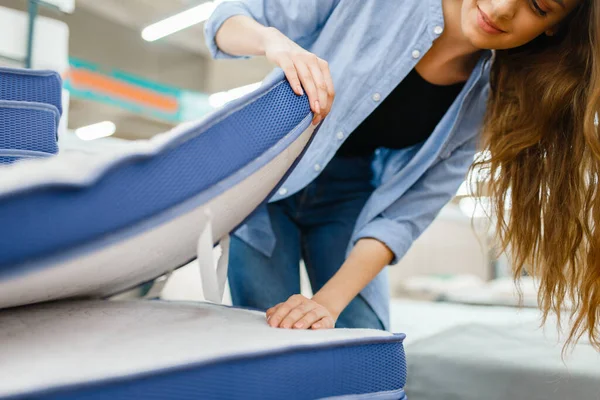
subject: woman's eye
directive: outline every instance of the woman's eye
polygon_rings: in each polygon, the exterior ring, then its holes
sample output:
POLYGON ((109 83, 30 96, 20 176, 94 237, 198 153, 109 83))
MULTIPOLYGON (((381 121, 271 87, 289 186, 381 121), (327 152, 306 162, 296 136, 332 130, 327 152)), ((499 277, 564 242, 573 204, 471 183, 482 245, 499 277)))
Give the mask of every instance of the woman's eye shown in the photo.
POLYGON ((532 0, 531 2, 534 10, 537 14, 543 17, 546 17, 548 13, 547 11, 546 11, 542 8, 537 0, 532 0))

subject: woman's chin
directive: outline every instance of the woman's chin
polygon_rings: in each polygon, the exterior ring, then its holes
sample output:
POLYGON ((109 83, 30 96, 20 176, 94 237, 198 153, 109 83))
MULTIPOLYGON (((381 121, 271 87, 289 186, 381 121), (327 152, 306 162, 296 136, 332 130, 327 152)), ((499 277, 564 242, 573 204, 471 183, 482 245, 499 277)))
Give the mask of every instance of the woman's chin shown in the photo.
POLYGON ((463 29, 464 35, 475 48, 483 50, 496 50, 504 48, 501 42, 498 38, 492 38, 488 35, 483 32, 478 31, 477 27, 473 28, 467 28, 463 29))

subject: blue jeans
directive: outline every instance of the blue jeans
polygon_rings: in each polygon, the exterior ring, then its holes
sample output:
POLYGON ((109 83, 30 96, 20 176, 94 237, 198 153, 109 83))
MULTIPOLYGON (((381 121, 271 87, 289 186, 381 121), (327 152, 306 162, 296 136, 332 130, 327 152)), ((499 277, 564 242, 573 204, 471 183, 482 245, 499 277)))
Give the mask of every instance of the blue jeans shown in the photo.
MULTIPOLYGON (((330 162, 317 179, 300 192, 285 199, 267 206, 273 230, 276 237, 276 245, 272 256, 268 257, 235 236, 232 236, 228 277, 234 305, 265 310, 288 299, 292 295, 300 293, 299 265, 301 258, 305 262, 312 289, 315 294, 334 275, 344 262, 347 248, 358 216, 374 189, 372 182, 371 157, 342 158, 337 156, 330 162)), ((358 295, 338 317, 336 328, 360 328, 385 329, 378 317, 362 296, 358 295)))

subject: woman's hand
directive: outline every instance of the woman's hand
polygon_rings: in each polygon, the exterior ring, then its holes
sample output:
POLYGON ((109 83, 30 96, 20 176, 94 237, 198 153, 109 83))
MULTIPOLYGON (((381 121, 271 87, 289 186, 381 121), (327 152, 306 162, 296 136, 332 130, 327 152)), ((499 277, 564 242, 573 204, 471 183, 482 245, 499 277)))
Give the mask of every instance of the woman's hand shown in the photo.
POLYGON ((285 303, 281 303, 272 308, 267 311, 267 322, 271 327, 289 329, 331 329, 335 327, 335 319, 329 310, 316 302, 301 295, 294 295, 288 299, 285 303))
POLYGON ((313 122, 316 126, 329 114, 335 95, 333 81, 326 61, 307 51, 275 29, 270 28, 269 33, 265 35, 264 50, 267 59, 282 68, 291 86, 296 94, 301 95, 306 91, 312 110, 315 115, 313 122))

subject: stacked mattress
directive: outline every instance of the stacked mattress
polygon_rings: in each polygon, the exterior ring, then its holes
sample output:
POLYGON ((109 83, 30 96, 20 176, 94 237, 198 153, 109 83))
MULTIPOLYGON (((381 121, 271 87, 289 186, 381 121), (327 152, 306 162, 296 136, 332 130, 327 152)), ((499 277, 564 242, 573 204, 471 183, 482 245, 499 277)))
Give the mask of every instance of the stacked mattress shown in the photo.
POLYGON ((360 398, 403 399, 406 370, 402 342, 404 337, 369 330, 288 331, 269 328, 262 313, 207 304, 166 303, 155 301, 117 302, 102 299, 160 277, 196 258, 200 262, 204 293, 215 303, 221 301, 226 275, 227 257, 214 266, 212 248, 219 242, 227 252, 228 235, 271 196, 297 163, 313 137, 312 115, 306 97, 296 96, 280 71, 270 76, 259 90, 227 105, 202 121, 186 124, 149 141, 133 143, 116 153, 94 155, 70 153, 47 159, 26 161, 2 168, 0 175, 0 368, 0 398, 68 399, 73 398, 152 398, 161 399, 232 398, 269 399, 360 398), (66 298, 69 302, 36 304, 66 298))
POLYGON ((58 127, 62 111, 61 101, 62 81, 59 75, 52 71, 40 71, 4 68, 0 68, 0 165, 9 164, 22 159, 29 158, 48 157, 58 152, 57 137, 58 127))
POLYGON ((156 301, 135 301, 129 302, 97 301, 37 305, 24 308, 0 311, 0 399, 204 399, 318 399, 333 398, 362 399, 404 399, 406 368, 402 343, 403 337, 380 331, 359 330, 293 331, 270 328, 264 321, 263 313, 206 304, 167 303, 156 301))
MULTIPOLYGON (((0 235, 0 308, 71 297, 106 297, 155 279, 197 258, 205 260, 214 245, 221 241, 270 196, 297 162, 310 141, 314 130, 310 108, 305 97, 296 96, 281 75, 274 78, 261 89, 219 110, 202 121, 183 125, 150 141, 134 143, 115 154, 65 154, 51 159, 18 163, 1 171, 0 178, 0 220, 7 235, 0 235)), ((210 271, 210 267, 204 269, 203 280, 210 283, 204 289, 215 294, 210 300, 218 302, 224 286, 225 270, 210 271)))

